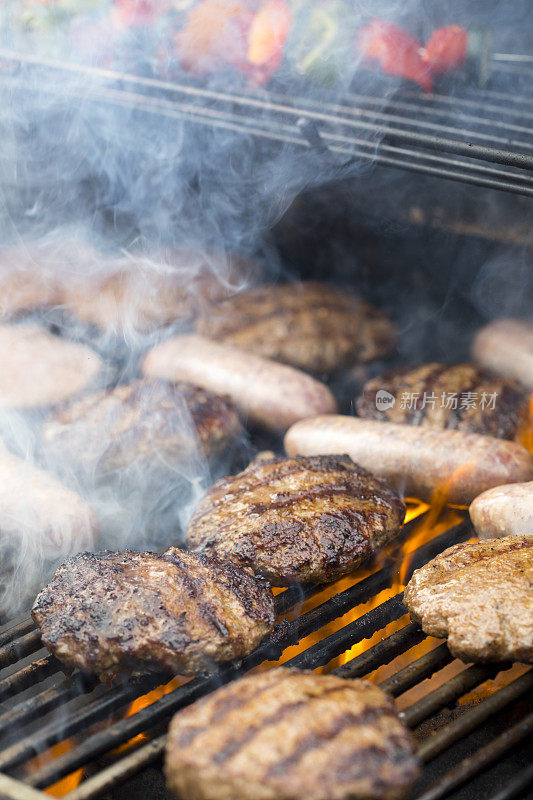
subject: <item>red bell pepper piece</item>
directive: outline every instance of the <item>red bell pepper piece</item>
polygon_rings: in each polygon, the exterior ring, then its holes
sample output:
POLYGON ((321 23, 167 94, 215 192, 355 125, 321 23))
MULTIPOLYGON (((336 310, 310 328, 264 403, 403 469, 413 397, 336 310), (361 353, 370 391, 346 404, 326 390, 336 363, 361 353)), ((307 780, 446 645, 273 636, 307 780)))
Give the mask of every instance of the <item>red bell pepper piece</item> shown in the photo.
POLYGON ((468 33, 461 25, 450 25, 438 29, 433 32, 421 54, 422 58, 434 74, 442 74, 464 65, 467 55, 468 33))
POLYGON ((160 15, 167 11, 170 6, 170 0, 114 0, 114 5, 111 12, 112 21, 117 24, 124 27, 140 27, 152 25, 160 15))
POLYGON ((398 26, 385 20, 376 18, 359 30, 358 43, 358 49, 364 60, 370 64, 378 64, 384 72, 390 75, 405 78, 415 82, 428 92, 432 91, 433 84, 430 69, 421 56, 422 45, 418 40, 406 31, 398 26))

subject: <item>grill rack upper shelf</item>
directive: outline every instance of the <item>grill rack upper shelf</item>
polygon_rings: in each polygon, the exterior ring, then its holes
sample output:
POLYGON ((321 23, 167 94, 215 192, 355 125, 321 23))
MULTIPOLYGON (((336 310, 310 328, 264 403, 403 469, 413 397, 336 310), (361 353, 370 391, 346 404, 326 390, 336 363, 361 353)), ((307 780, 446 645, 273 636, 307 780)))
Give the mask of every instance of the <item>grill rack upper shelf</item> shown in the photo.
POLYGON ((347 92, 337 101, 326 94, 264 90, 232 90, 208 87, 191 81, 165 80, 72 63, 0 49, 0 85, 2 91, 45 94, 120 107, 144 114, 185 121, 213 129, 256 137, 274 144, 317 150, 334 175, 349 175, 355 165, 374 164, 533 197, 533 97, 507 95, 493 91, 465 89, 452 95, 438 94, 429 95, 411 91, 365 93, 347 92))

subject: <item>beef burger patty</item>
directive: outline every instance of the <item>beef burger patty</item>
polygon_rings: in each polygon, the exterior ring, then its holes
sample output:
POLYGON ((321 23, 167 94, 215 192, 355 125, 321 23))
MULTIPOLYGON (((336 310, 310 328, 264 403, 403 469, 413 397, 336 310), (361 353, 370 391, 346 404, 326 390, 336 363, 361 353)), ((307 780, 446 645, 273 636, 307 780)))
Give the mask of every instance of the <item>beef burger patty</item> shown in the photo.
POLYGON ((220 689, 178 713, 171 722, 167 743, 165 770, 169 787, 181 797, 193 800, 356 800, 398 800, 405 795, 419 774, 411 735, 398 718, 392 699, 371 683, 296 670, 279 669, 246 677, 220 689))
POLYGON ((210 671, 215 664, 241 658, 253 650, 274 625, 274 604, 272 594, 265 584, 237 566, 171 548, 164 554, 124 552, 83 553, 66 561, 57 571, 52 581, 38 596, 31 613, 42 632, 42 641, 55 656, 70 668, 86 669, 105 681, 121 671, 143 673, 156 668, 187 675, 210 671))
POLYGON ((356 568, 384 544, 397 535, 405 515, 405 506, 401 499, 383 483, 346 456, 329 456, 259 459, 238 475, 221 479, 212 486, 200 502, 189 524, 185 540, 190 549, 232 560, 265 576, 275 585, 285 585, 292 582, 326 582, 334 580, 356 568))
POLYGON ((316 373, 331 372, 343 366, 366 362, 387 354, 394 347, 395 335, 393 325, 383 312, 358 298, 350 289, 320 282, 304 282, 260 286, 238 294, 222 303, 208 308, 197 320, 196 331, 204 336, 221 341, 278 361, 316 373))
POLYGON ((418 622, 426 634, 448 639, 448 647, 454 656, 466 662, 516 661, 533 664, 533 537, 513 535, 479 542, 457 544, 447 549, 423 567, 415 571, 404 593, 404 603, 409 610, 414 621, 418 622))

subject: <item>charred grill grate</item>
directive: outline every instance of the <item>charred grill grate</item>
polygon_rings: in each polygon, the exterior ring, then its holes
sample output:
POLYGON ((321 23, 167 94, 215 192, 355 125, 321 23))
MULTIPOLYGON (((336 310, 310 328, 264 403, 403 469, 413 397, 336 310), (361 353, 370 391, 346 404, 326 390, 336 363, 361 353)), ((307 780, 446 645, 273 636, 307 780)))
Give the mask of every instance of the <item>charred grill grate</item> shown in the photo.
MULTIPOLYGON (((9 800, 33 800, 44 797, 41 791, 80 768, 86 768, 86 778, 66 796, 72 800, 93 800, 161 757, 165 742, 164 729, 173 713, 220 685, 253 668, 279 659, 283 651, 313 633, 315 640, 283 664, 296 667, 329 670, 332 660, 406 615, 400 592, 321 638, 321 629, 393 586, 399 551, 420 521, 420 517, 405 525, 402 536, 379 569, 300 614, 300 605, 325 591, 324 587, 292 587, 277 595, 278 611, 283 618, 270 639, 238 665, 222 668, 215 677, 198 677, 187 682, 128 717, 123 717, 131 702, 168 680, 172 676, 152 675, 134 683, 107 687, 78 672, 66 681, 54 656, 41 654, 39 634, 27 620, 0 634, 0 665, 7 676, 0 680, 0 797, 9 800), (71 737, 70 747, 36 767, 30 761, 71 737), (143 739, 121 753, 115 750, 143 732, 143 739), (117 714, 123 718, 109 723, 117 714)), ((435 718, 475 689, 511 669, 511 664, 466 666, 454 661, 444 643, 411 660, 379 684, 398 699, 414 688, 418 696, 401 710, 405 721, 416 732, 423 723, 432 725, 431 735, 419 736, 419 755, 427 769, 413 796, 420 800, 436 800, 450 796, 481 773, 487 771, 523 743, 533 730, 533 670, 515 667, 508 680, 477 703, 467 705, 456 718, 439 725, 435 718), (495 734, 443 773, 434 769, 440 758, 476 731, 489 727, 495 734), (442 674, 442 680, 425 688, 423 682, 453 664, 458 667, 452 677, 442 674)), ((345 678, 364 678, 427 639, 419 627, 406 619, 404 625, 361 653, 333 670, 345 678)), ((465 520, 415 550, 410 557, 409 574, 447 547, 470 537, 472 531, 465 520)), ((531 766, 524 764, 490 800, 522 797, 533 779, 531 766)))
POLYGON ((0 49, 0 84, 5 91, 72 98, 188 122, 213 129, 249 135, 268 142, 316 150, 341 177, 349 175, 351 164, 369 162, 398 169, 533 197, 533 97, 465 89, 451 96, 443 94, 425 95, 415 92, 402 92, 389 99, 387 88, 381 97, 353 92, 334 103, 326 96, 305 97, 267 90, 259 92, 213 90, 187 82, 168 81, 61 62, 0 49))

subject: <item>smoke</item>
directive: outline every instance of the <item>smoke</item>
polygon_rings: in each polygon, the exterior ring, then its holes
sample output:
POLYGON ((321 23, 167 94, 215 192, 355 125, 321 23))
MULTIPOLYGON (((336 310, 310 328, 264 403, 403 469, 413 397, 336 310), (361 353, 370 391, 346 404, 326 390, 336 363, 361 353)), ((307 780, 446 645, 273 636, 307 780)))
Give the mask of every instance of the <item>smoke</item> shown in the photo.
MULTIPOLYGON (((292 2, 294 16, 325 10, 335 34, 329 45, 315 19, 302 40, 289 36, 286 58, 264 86, 265 68, 243 71, 238 41, 229 61, 200 77, 182 68, 176 48, 175 30, 183 27, 192 3, 137 3, 141 16, 129 27, 122 12, 136 3, 58 0, 52 3, 17 0, 0 4, 3 58, 0 52, 0 243, 0 301, 4 316, 19 323, 36 321, 63 338, 87 344, 103 359, 100 387, 111 387, 137 379, 141 354, 161 338, 188 329, 197 310, 254 283, 288 274, 271 231, 286 224, 287 211, 303 193, 321 192, 324 199, 316 205, 292 246, 308 259, 299 242, 325 227, 311 249, 312 267, 323 277, 334 271, 387 305, 407 308, 413 302, 408 289, 383 278, 374 262, 370 268, 353 255, 350 223, 372 217, 379 236, 407 230, 415 208, 429 214, 415 182, 402 171, 373 172, 373 163, 388 123, 387 110, 397 95, 409 103, 418 86, 367 69, 352 45, 360 26, 377 15, 398 24, 424 43, 435 28, 450 23, 491 25, 498 47, 521 46, 505 40, 506 28, 517 30, 530 15, 528 1, 468 3, 453 9, 420 0, 347 3, 292 2), (360 153, 328 152, 326 145, 347 132, 319 115, 328 106, 344 103, 347 93, 357 122, 357 97, 373 97, 374 128, 350 130, 367 144, 360 153), (341 215, 339 196, 327 189, 341 177, 350 179, 341 215), (335 219, 336 227, 328 228, 327 217, 335 219)), ((94 547, 162 548, 179 540, 193 505, 206 486, 232 464, 210 462, 197 439, 184 458, 163 463, 155 448, 149 463, 133 460, 127 468, 103 479, 97 467, 108 446, 103 437, 85 474, 42 449, 42 429, 53 409, 46 407, 23 412, 13 408, 0 413, 0 434, 11 452, 36 469, 46 469, 89 505, 99 522, 94 547)), ((13 548, 6 529, 0 536, 0 571, 11 576, 2 606, 10 613, 43 581, 60 558, 81 545, 61 531, 59 550, 44 546, 37 525, 19 524, 13 548)), ((428 293, 401 324, 404 359, 419 357, 423 332, 439 324, 439 356, 457 331, 442 302, 428 293)), ((468 300, 482 315, 496 312, 494 296, 507 285, 496 262, 487 264, 468 300)), ((471 194, 445 189, 452 221, 465 214, 471 194)), ((453 96, 467 79, 460 74, 442 78, 437 88, 453 96)), ((448 108, 452 121, 468 129, 474 124, 460 104, 448 108)), ((186 406, 175 407, 175 424, 190 435, 193 427, 186 406)), ((522 313, 518 293, 506 300, 505 313, 522 313)), ((506 263, 516 286, 528 276, 506 263)), ((517 76, 516 90, 527 84, 527 76, 517 76)), ((434 270, 439 281, 445 273, 440 263, 434 270)), ((27 475, 16 461, 17 474, 27 475)))

